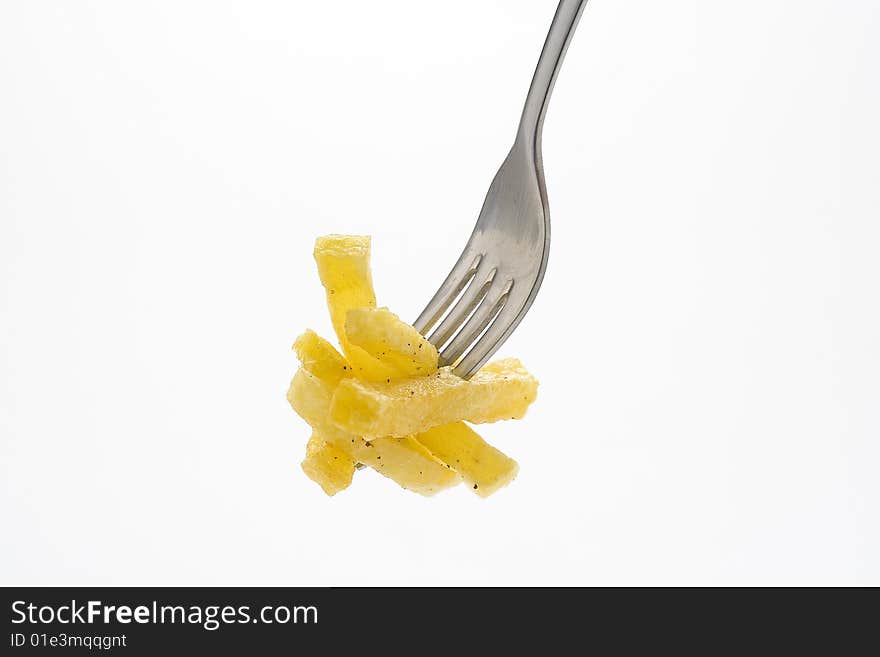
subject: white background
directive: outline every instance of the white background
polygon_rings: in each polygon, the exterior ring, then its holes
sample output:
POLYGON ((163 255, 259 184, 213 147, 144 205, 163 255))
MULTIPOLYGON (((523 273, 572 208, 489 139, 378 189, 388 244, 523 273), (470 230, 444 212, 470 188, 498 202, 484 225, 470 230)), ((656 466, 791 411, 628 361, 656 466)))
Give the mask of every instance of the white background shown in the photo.
POLYGON ((331 332, 311 255, 314 236, 329 232, 371 233, 378 301, 412 320, 448 270, 469 233, 489 182, 511 143, 525 91, 556 4, 552 0, 412 2, 10 2, 0 4, 0 463, 0 584, 880 584, 880 128, 880 5, 874 0, 590 1, 573 41, 547 117, 544 154, 554 233, 549 270, 534 308, 501 353, 520 357, 542 382, 539 398, 523 422, 485 426, 482 435, 518 460, 522 471, 512 486, 483 501, 463 488, 423 499, 366 470, 346 492, 330 500, 298 470, 308 432, 283 397, 296 365, 289 345, 303 328, 331 332))

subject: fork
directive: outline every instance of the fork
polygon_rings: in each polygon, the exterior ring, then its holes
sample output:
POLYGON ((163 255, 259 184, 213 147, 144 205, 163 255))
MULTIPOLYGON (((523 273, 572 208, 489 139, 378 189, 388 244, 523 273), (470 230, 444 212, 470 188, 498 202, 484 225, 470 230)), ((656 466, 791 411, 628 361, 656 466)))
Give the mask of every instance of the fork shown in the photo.
POLYGON ((539 289, 547 266, 550 237, 550 217, 543 172, 541 143, 543 122, 552 89, 567 48, 587 0, 560 0, 531 83, 514 144, 490 185, 474 230, 461 255, 442 284, 414 323, 415 328, 424 335, 443 317, 428 339, 440 352, 440 365, 455 365, 454 374, 469 379, 497 350, 515 329, 530 308, 539 289))

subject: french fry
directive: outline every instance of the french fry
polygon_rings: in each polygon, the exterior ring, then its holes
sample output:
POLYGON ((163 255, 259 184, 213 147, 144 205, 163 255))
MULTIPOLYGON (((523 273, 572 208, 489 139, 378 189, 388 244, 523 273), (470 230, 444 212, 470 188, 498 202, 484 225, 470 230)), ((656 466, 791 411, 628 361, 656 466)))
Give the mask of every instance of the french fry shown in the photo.
POLYGON ((322 379, 335 386, 344 378, 352 377, 352 369, 344 357, 326 340, 311 330, 306 330, 294 343, 293 348, 303 368, 322 379))
POLYGON ((413 327, 385 308, 362 307, 349 309, 346 315, 345 332, 348 340, 381 362, 393 368, 398 376, 407 377, 428 375, 436 371, 438 364, 438 353, 436 348, 413 327))
POLYGON ((330 421, 345 431, 369 438, 384 436, 405 436, 421 432, 436 426, 462 420, 477 424, 522 417, 537 395, 537 382, 525 369, 517 359, 505 359, 488 364, 468 381, 454 375, 450 368, 442 368, 432 376, 388 381, 380 383, 346 379, 341 381, 335 392, 330 409, 330 421))
POLYGON ((508 484, 516 477, 519 467, 515 461, 487 443, 473 430, 461 421, 449 424, 442 425, 417 434, 414 438, 429 450, 436 457, 458 472, 471 490, 481 497, 487 497, 508 484))
POLYGON ((351 483, 355 469, 355 461, 343 450, 334 445, 323 440, 318 433, 313 432, 307 446, 305 459, 301 462, 301 468, 308 477, 320 485, 328 496, 332 496, 348 487, 351 483))

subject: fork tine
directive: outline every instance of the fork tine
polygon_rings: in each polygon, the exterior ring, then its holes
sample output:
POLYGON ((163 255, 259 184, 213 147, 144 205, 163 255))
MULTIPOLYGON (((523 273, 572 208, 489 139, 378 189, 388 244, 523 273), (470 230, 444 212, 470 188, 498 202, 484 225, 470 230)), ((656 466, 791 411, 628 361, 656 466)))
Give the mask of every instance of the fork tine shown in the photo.
POLYGON ((454 372, 458 377, 469 379, 497 350, 519 323, 524 313, 523 309, 526 304, 522 299, 512 300, 509 295, 507 301, 492 321, 488 328, 470 350, 455 367, 454 372))
POLYGON ((428 338, 431 343, 439 349, 453 336, 489 291, 497 271, 494 267, 486 273, 489 268, 485 260, 482 260, 469 285, 464 291, 461 297, 440 324, 428 338))
POLYGON ((500 293, 487 294, 478 307, 458 333, 446 347, 440 355, 442 365, 452 364, 469 348, 501 310, 509 295, 513 285, 513 281, 508 281, 503 287, 500 293))
POLYGON ((452 302, 470 281, 476 272, 482 259, 482 255, 474 254, 466 248, 440 287, 416 320, 413 325, 422 335, 426 335, 428 331, 438 320, 452 302))

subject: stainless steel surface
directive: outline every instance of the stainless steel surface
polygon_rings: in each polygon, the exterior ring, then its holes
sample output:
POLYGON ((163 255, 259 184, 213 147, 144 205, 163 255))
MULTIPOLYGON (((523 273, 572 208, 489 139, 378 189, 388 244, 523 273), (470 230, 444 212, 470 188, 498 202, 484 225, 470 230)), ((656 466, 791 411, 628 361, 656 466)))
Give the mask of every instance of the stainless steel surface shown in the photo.
POLYGON ((542 164, 541 143, 543 122, 551 92, 566 50, 587 0, 560 0, 530 86, 514 144, 491 184, 473 232, 456 264, 414 324, 440 351, 442 365, 456 364, 454 372, 465 378, 472 376, 495 352, 514 330, 529 309, 540 287, 547 264, 550 239, 550 219, 542 164), (439 321, 431 335, 426 334, 439 321))

